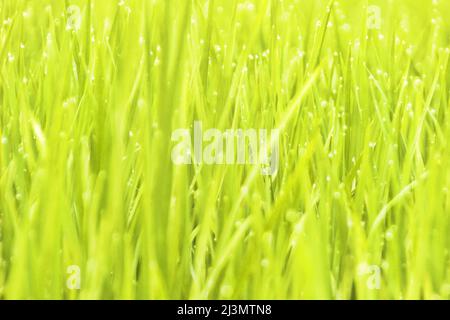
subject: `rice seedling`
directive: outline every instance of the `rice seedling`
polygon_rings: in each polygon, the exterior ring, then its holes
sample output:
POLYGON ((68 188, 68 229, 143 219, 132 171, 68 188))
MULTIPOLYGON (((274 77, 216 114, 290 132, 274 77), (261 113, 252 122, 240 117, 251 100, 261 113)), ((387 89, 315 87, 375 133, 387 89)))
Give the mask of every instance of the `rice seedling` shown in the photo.
MULTIPOLYGON (((0 299, 450 299, 450 109, 449 104, 450 2, 434 0, 335 0, 117 0, 0 0, 0 299), (207 133, 203 147, 183 153, 188 161, 178 163, 173 160, 177 129, 193 133, 198 122, 207 133), (270 172, 262 175, 260 162, 248 161, 263 138, 272 148, 265 159, 277 161, 270 172), (237 159, 239 151, 222 133, 238 131, 249 133, 242 141, 246 158, 237 159), (212 161, 196 161, 204 152, 210 152, 212 161)), ((188 135, 193 147, 197 134, 188 135)))

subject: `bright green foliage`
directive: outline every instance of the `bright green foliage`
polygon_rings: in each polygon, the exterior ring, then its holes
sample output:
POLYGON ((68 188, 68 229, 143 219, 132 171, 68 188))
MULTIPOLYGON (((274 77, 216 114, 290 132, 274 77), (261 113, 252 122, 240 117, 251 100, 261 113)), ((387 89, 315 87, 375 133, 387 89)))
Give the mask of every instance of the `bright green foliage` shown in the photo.
POLYGON ((450 299, 450 66, 450 2, 444 0, 346 1, 290 0, 79 0, 0 0, 0 298, 99 299, 143 299, 214 298, 259 299, 450 299), (275 176, 261 176, 253 165, 173 165, 171 133, 178 128, 190 128, 196 119, 209 128, 280 128, 280 168, 275 176), (68 266, 79 265, 82 277, 79 291, 68 288, 68 266), (368 28, 368 5, 380 6, 381 17, 380 29, 368 28), (76 24, 74 4, 81 8, 79 30, 76 24), (375 287, 378 269, 380 273, 380 287, 375 287))

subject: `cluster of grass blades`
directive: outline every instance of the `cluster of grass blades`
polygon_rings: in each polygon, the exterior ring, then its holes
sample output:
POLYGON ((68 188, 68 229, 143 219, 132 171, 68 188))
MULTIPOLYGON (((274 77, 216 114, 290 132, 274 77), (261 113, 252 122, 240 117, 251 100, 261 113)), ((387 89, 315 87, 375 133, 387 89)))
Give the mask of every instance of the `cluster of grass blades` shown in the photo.
POLYGON ((450 109, 449 104, 450 2, 442 0, 358 0, 340 1, 296 0, 64 0, 0 0, 0 299, 450 299, 450 109), (251 165, 174 165, 171 159, 171 133, 178 128, 191 128, 195 120, 207 127, 222 130, 230 128, 281 129, 279 170, 274 176, 263 176, 251 165), (71 276, 80 276, 79 286, 70 287, 71 276), (368 19, 380 19, 370 26, 368 19), (367 9, 376 8, 374 17, 367 9))

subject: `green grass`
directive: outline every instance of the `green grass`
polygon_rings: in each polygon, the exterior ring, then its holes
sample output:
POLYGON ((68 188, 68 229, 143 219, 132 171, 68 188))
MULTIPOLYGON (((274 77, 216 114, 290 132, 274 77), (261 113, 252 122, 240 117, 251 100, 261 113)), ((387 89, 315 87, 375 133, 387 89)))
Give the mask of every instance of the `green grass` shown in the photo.
POLYGON ((210 0, 128 0, 120 1, 0 0, 0 299, 261 299, 450 299, 450 68, 450 2, 442 0, 351 1, 283 0, 210 0), (175 166, 171 162, 172 130, 191 127, 197 119, 207 128, 280 128, 280 168, 274 177, 261 176, 253 165, 175 166), (366 29, 367 4, 381 7, 381 30, 366 29), (66 284, 72 264, 81 268, 80 290, 71 290, 66 284), (72 4, 81 7, 81 25, 77 32, 66 28, 73 18, 72 4), (372 270, 380 270, 380 287, 372 287, 377 274, 372 270))

